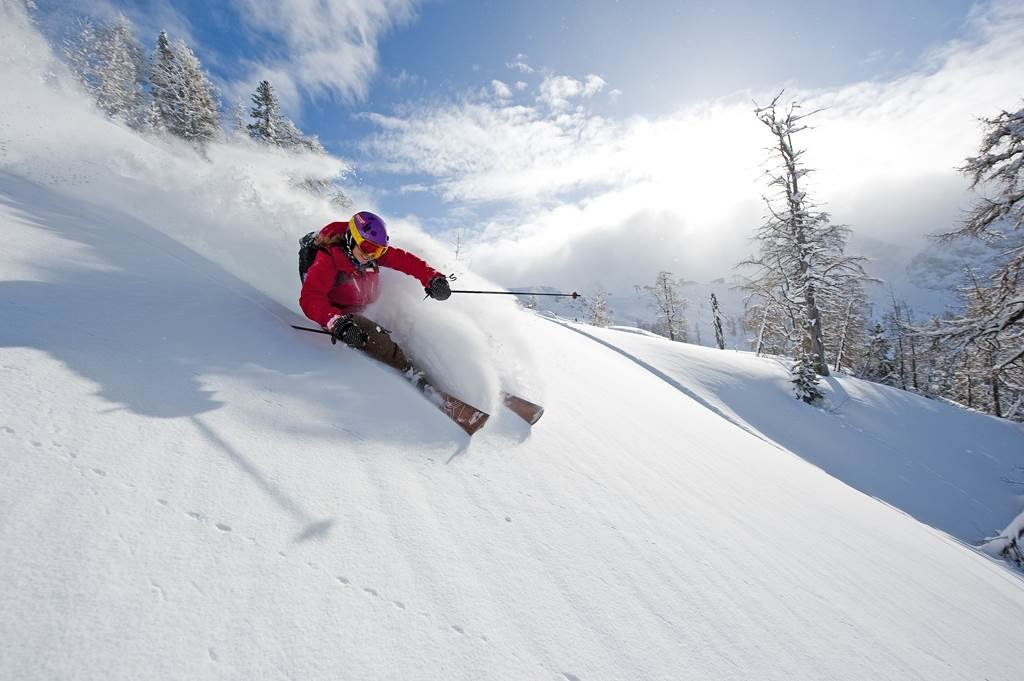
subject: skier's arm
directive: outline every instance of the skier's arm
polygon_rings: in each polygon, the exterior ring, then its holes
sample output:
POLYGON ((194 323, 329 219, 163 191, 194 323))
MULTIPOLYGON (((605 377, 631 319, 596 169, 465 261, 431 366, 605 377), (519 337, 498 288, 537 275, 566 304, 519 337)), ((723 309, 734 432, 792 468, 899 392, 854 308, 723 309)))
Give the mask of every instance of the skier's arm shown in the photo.
POLYGON ((337 274, 337 270, 331 257, 328 253, 322 251, 317 254, 315 261, 309 268, 300 293, 299 303, 301 308, 308 318, 326 328, 330 319, 339 312, 331 306, 327 296, 334 283, 337 274))
POLYGON ((400 271, 419 280, 425 288, 429 285, 431 280, 435 277, 443 275, 431 267, 424 261, 408 252, 391 246, 378 261, 379 265, 400 271))

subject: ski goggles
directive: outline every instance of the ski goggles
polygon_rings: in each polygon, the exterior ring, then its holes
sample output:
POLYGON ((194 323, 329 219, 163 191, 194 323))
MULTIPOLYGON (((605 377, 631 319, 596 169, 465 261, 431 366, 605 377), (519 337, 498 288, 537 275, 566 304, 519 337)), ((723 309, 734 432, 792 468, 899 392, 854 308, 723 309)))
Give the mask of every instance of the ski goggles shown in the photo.
POLYGON ((368 240, 363 237, 355 226, 354 221, 350 221, 349 230, 355 245, 365 257, 372 259, 380 258, 386 251, 388 247, 387 245, 381 245, 368 240))

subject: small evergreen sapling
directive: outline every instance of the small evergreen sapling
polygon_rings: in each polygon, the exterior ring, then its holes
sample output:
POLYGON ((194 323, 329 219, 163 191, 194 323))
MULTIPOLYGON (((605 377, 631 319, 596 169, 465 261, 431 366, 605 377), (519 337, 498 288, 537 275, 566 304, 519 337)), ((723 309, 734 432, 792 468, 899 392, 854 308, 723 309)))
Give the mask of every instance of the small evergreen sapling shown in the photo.
POLYGON ((792 371, 794 390, 796 398, 810 405, 814 404, 823 399, 824 395, 818 388, 819 383, 815 360, 810 353, 804 352, 794 365, 792 371))

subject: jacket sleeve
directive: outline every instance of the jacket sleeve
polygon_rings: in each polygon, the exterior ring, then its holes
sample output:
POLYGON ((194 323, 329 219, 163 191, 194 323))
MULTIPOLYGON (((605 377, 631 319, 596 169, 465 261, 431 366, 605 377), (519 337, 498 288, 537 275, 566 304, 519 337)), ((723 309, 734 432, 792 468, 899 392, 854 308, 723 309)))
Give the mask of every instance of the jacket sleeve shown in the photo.
POLYGON ((308 318, 326 328, 327 323, 338 311, 329 303, 328 294, 333 285, 337 275, 337 269, 332 258, 329 253, 320 250, 308 271, 300 293, 299 303, 301 308, 308 318))
POLYGON ((402 272, 417 279, 426 287, 431 279, 440 274, 437 270, 433 269, 424 261, 408 252, 391 246, 378 261, 379 265, 402 272))

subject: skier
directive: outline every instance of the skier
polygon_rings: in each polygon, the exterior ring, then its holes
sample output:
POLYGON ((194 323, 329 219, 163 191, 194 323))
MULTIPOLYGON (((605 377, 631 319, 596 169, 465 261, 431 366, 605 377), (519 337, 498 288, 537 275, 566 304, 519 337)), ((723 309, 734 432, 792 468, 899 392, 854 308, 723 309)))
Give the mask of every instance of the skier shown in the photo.
POLYGON ((312 241, 315 252, 315 259, 304 274, 300 271, 303 281, 299 302, 304 314, 331 334, 333 342, 341 341, 402 372, 413 368, 402 350, 391 338, 388 331, 359 313, 379 297, 379 267, 394 269, 416 278, 424 285, 426 294, 436 300, 447 300, 452 293, 445 276, 411 253, 390 246, 385 221, 375 214, 367 211, 359 211, 347 222, 333 222, 322 228, 312 241))

